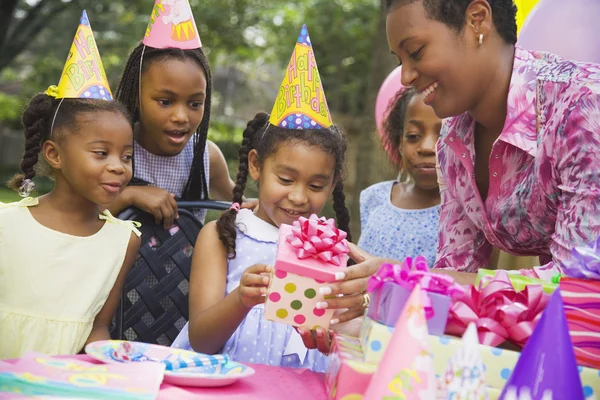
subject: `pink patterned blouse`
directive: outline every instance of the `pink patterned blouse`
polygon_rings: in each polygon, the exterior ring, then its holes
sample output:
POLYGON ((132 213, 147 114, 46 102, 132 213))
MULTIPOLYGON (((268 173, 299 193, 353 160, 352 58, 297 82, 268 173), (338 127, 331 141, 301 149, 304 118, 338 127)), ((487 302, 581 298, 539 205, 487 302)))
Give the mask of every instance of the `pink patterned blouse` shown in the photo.
POLYGON ((493 245, 514 255, 538 255, 543 265, 521 273, 547 279, 562 270, 561 261, 569 259, 571 247, 594 241, 600 234, 600 65, 572 62, 551 54, 526 51, 517 47, 507 102, 507 116, 503 130, 493 146, 489 161, 490 184, 487 199, 483 203, 474 178, 474 121, 467 112, 445 121, 438 144, 438 161, 440 188, 442 200, 438 249, 436 267, 473 272, 488 265, 493 245))

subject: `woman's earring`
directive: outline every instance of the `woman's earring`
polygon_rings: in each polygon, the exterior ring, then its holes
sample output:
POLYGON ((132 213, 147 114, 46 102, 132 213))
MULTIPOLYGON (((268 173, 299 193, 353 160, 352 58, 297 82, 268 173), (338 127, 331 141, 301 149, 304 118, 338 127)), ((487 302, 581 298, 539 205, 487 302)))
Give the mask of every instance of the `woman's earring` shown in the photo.
POLYGON ((481 32, 479 35, 479 45, 480 47, 483 43, 483 35, 481 32))

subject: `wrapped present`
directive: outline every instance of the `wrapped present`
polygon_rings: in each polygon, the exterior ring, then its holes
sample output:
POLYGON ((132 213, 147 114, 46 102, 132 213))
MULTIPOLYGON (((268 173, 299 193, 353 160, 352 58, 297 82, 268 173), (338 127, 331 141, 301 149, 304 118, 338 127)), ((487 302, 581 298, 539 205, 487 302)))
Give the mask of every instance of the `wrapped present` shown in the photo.
POLYGON ((413 290, 397 322, 386 352, 384 353, 379 367, 371 379, 364 396, 364 400, 389 399, 403 399, 407 400, 430 399, 435 399, 438 392, 438 382, 434 373, 432 355, 429 348, 427 325, 420 287, 418 283, 413 290))
POLYGON ((516 291, 509 279, 506 271, 497 271, 493 280, 486 284, 480 282, 479 287, 469 286, 466 292, 455 300, 450 310, 448 321, 446 328, 446 333, 455 336, 462 336, 470 322, 474 322, 477 326, 480 343, 491 346, 498 346, 507 341, 521 348, 526 343, 542 313, 550 296, 544 292, 541 285, 527 285, 523 291, 516 291))
POLYGON ((565 307, 565 311, 571 339, 573 343, 578 364, 594 368, 600 368, 600 238, 588 246, 577 247, 571 250, 572 260, 563 266, 567 277, 561 277, 559 286, 565 307))
MULTIPOLYGON (((483 364, 485 365, 485 381, 489 388, 494 390, 489 390, 490 399, 492 400, 498 397, 498 392, 504 388, 516 365, 521 353, 514 351, 492 347, 480 344, 479 348, 483 364)), ((461 340, 450 336, 429 336, 432 354, 434 354, 434 366, 436 374, 442 375, 447 367, 448 360, 454 354, 461 344, 461 340)), ((600 399, 600 371, 593 369, 579 366, 578 370, 586 400, 596 400, 600 399)))
MULTIPOLYGON (((508 274, 510 282, 516 291, 523 291, 527 285, 541 285, 545 293, 551 294, 555 291, 558 285, 555 281, 547 281, 517 274, 508 274)), ((475 286, 480 286, 484 287, 493 280, 497 271, 495 270, 479 269, 477 275, 475 286)))
POLYGON ((429 333, 441 336, 444 332, 452 297, 463 293, 464 289, 449 276, 430 272, 425 257, 419 256, 414 259, 407 257, 402 264, 383 264, 375 275, 369 278, 367 291, 371 294, 371 303, 366 314, 372 319, 389 326, 394 326, 407 300, 416 284, 420 284, 424 297, 424 307, 429 333))
POLYGON ((540 400, 564 398, 568 395, 569 400, 584 400, 585 396, 583 390, 567 325, 560 291, 556 291, 552 296, 541 318, 529 340, 525 346, 504 388, 500 398, 504 400, 540 400))
POLYGON ((561 278, 560 285, 560 292, 564 300, 566 317, 577 360, 579 365, 600 369, 600 281, 594 281, 581 279, 567 278, 561 278))
MULTIPOLYGON (((521 353, 480 344, 479 349, 482 361, 485 366, 485 381, 488 387, 489 400, 496 400, 504 387, 514 368, 521 353)), ((391 338, 394 328, 376 322, 366 317, 364 322, 365 328, 361 333, 361 343, 366 340, 366 345, 362 346, 365 360, 376 365, 380 362, 391 338)), ((431 352, 434 356, 434 367, 436 374, 442 377, 447 369, 449 360, 461 346, 461 340, 454 337, 429 335, 429 340, 431 348, 431 352)), ((579 372, 586 400, 600 399, 600 370, 579 366, 579 372)))
POLYGON ((328 395, 330 400, 353 399, 351 398, 361 399, 377 367, 375 365, 364 363, 359 339, 335 333, 333 337, 331 350, 328 367, 325 377, 325 383, 328 395))
POLYGON ((318 326, 328 329, 334 310, 317 309, 316 304, 325 300, 324 296, 319 292, 319 288, 336 281, 336 273, 342 272, 347 265, 348 255, 348 245, 345 232, 336 228, 334 220, 322 218, 312 215, 309 219, 302 217, 291 226, 283 223, 280 228, 277 256, 265 306, 264 317, 273 321, 313 329, 318 326))
POLYGON ((385 351, 386 350, 391 339, 394 328, 377 322, 368 317, 365 317, 359 338, 363 352, 363 360, 369 363, 378 364, 381 360, 385 351))

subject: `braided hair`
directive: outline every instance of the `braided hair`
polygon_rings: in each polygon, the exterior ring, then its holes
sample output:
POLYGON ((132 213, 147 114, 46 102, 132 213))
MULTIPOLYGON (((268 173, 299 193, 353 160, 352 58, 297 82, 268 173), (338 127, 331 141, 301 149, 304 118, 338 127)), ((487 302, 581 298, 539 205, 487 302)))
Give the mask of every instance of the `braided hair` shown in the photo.
MULTIPOLYGON (((247 125, 243 133, 242 144, 238 152, 239 160, 239 166, 235 186, 233 190, 233 202, 241 205, 249 171, 248 155, 251 150, 256 150, 259 163, 263 163, 266 158, 277 151, 282 144, 293 142, 298 142, 311 146, 315 146, 334 157, 335 161, 333 200, 333 205, 339 228, 347 232, 349 241, 351 241, 349 224, 350 218, 348 210, 345 204, 342 177, 345 164, 345 155, 347 147, 347 142, 345 136, 338 127, 334 125, 327 129, 311 130, 301 130, 287 129, 268 124, 269 114, 262 112, 257 114, 247 125)), ((217 222, 217 229, 219 238, 225 247, 229 259, 234 259, 236 255, 235 246, 237 237, 235 226, 237 211, 232 209, 224 212, 217 222)))
MULTIPOLYGON (((413 3, 417 1, 423 1, 423 5, 429 18, 441 22, 445 24, 457 32, 461 32, 465 25, 466 11, 472 0, 386 0, 386 7, 389 12, 399 6, 413 3)), ((506 43, 515 45, 517 41, 517 31, 516 18, 517 8, 513 0, 486 0, 492 9, 492 19, 495 27, 499 34, 506 43)))
MULTIPOLYGON (((188 59, 197 63, 204 72, 207 84, 203 118, 191 140, 193 140, 193 160, 189 176, 183 192, 182 200, 200 200, 208 198, 209 192, 203 159, 206 146, 210 117, 212 84, 211 73, 208 61, 202 48, 185 50, 173 48, 158 49, 146 46, 141 41, 130 54, 126 64, 118 87, 115 95, 116 99, 122 102, 133 116, 134 123, 139 122, 140 118, 139 111, 140 97, 140 66, 142 74, 148 70, 153 63, 170 59, 183 61, 188 59)), ((143 184, 140 179, 136 179, 135 174, 130 184, 143 184)))
MULTIPOLYGON (((36 175, 38 168, 39 154, 42 149, 43 143, 50 139, 59 142, 66 139, 70 134, 75 133, 82 129, 77 118, 81 113, 108 112, 123 115, 131 124, 131 119, 126 109, 118 102, 95 99, 72 98, 56 99, 44 93, 38 93, 30 101, 22 117, 22 121, 24 128, 25 148, 20 167, 22 173, 15 175, 8 183, 8 187, 20 192, 27 180, 31 181, 36 175), (54 125, 51 124, 54 117, 54 125)), ((23 195, 29 195, 28 191, 23 195)))

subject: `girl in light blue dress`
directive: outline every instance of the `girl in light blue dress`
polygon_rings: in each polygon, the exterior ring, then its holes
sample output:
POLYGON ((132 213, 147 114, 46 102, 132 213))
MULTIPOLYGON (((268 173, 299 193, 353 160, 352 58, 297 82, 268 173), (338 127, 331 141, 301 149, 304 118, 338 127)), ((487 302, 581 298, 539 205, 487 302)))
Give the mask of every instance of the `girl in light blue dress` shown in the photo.
POLYGON ((318 129, 288 129, 268 123, 270 115, 260 112, 246 127, 240 153, 240 165, 234 195, 234 205, 218 221, 210 222, 201 230, 195 246, 190 283, 190 320, 171 346, 211 354, 222 352, 229 355, 233 361, 310 369, 322 373, 327 369, 327 357, 315 349, 309 350, 304 346, 301 336, 292 326, 265 320, 263 316, 265 296, 269 283, 269 275, 275 262, 280 223, 291 224, 301 216, 321 213, 328 199, 332 194, 339 228, 349 233, 349 214, 345 206, 341 174, 347 142, 335 125, 318 129), (248 174, 259 184, 259 201, 256 210, 239 209, 248 174))
POLYGON ((361 235, 358 246, 373 255, 398 260, 421 255, 426 257, 430 268, 434 266, 437 245, 440 204, 440 196, 437 182, 435 149, 441 128, 441 121, 435 114, 432 108, 423 102, 423 97, 411 88, 398 94, 384 123, 384 146, 393 161, 399 169, 399 176, 403 175, 407 178, 404 182, 394 181, 381 182, 373 185, 361 192, 360 201, 361 235))

